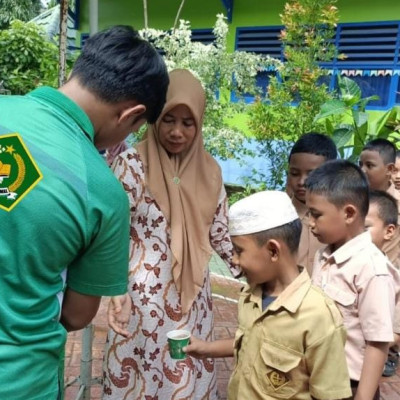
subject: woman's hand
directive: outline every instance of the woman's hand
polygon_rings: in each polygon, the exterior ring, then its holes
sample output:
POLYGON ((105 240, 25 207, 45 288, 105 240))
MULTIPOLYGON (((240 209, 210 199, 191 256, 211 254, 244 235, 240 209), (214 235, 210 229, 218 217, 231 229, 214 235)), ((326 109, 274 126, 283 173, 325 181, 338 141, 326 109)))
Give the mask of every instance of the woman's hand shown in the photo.
POLYGON ((108 315, 108 323, 111 329, 113 329, 117 333, 125 337, 130 337, 131 335, 127 329, 131 314, 131 310, 132 302, 129 294, 127 293, 120 296, 115 296, 111 298, 109 303, 107 315, 108 315))

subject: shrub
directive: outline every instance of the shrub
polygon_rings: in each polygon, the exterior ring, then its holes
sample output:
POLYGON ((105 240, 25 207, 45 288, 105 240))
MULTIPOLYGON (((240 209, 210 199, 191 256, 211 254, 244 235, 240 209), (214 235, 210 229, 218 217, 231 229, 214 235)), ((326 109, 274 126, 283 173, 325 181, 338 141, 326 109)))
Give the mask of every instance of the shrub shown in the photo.
POLYGON ((27 23, 16 20, 13 21, 8 29, 0 31, 0 81, 3 81, 4 87, 12 92, 12 94, 24 94, 40 85, 44 85, 57 86, 58 63, 58 49, 56 45, 48 41, 40 27, 33 23, 27 23))

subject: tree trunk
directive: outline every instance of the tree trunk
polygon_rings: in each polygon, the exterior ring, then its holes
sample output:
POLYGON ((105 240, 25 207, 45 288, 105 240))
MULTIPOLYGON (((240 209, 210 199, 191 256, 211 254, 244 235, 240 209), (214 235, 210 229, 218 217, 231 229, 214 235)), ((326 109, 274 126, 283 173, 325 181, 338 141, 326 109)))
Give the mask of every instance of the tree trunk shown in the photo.
POLYGON ((60 23, 59 46, 59 75, 58 84, 60 88, 63 85, 66 79, 66 63, 67 41, 67 36, 68 14, 68 10, 69 0, 60 0, 60 23))
POLYGON ((174 22, 173 30, 174 32, 176 28, 179 21, 180 15, 184 5, 185 1, 186 0, 182 0, 180 5, 174 22))

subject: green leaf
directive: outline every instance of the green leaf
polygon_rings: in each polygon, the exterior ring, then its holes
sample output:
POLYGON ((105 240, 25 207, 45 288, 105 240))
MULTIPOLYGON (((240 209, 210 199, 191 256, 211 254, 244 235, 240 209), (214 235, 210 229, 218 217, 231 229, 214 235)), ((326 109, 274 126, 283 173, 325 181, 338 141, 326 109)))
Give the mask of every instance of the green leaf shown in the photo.
POLYGON ((352 113, 355 125, 358 127, 360 127, 365 124, 368 120, 368 114, 364 112, 361 112, 357 110, 352 110, 352 113))
POLYGON ((325 124, 326 132, 330 134, 331 135, 333 135, 334 129, 333 123, 332 123, 330 119, 326 119, 325 122, 325 124))
POLYGON ((335 129, 332 138, 338 149, 340 149, 346 146, 352 138, 354 134, 354 128, 349 125, 348 127, 335 129))
POLYGON ((392 110, 389 110, 383 114, 379 114, 378 118, 374 118, 372 117, 369 122, 369 127, 368 132, 373 135, 376 136, 380 136, 380 135, 384 130, 386 124, 388 120, 396 114, 395 109, 390 109, 392 110))
POLYGON ((396 141, 400 140, 400 134, 396 132, 391 132, 393 133, 390 133, 388 137, 391 138, 398 140, 396 141))
POLYGON ((355 143, 359 143, 363 148, 365 144, 366 144, 368 135, 368 123, 366 120, 361 126, 357 127, 357 132, 356 136, 357 140, 356 139, 355 143))
POLYGON ((346 105, 343 101, 335 99, 328 101, 322 105, 320 111, 316 116, 314 119, 314 123, 315 122, 323 118, 325 118, 334 115, 339 115, 345 113, 348 109, 346 105))
POLYGON ((371 96, 361 99, 358 106, 361 111, 365 111, 365 108, 368 103, 372 101, 378 100, 381 98, 377 95, 372 95, 374 96, 371 96))
POLYGON ((356 149, 354 149, 352 154, 351 154, 349 158, 348 156, 348 161, 353 162, 351 163, 357 164, 359 158, 360 152, 359 154, 356 150, 355 152, 356 149))
POLYGON ((338 76, 338 84, 342 99, 348 106, 352 106, 356 104, 360 101, 362 93, 360 88, 356 82, 346 77, 338 76))

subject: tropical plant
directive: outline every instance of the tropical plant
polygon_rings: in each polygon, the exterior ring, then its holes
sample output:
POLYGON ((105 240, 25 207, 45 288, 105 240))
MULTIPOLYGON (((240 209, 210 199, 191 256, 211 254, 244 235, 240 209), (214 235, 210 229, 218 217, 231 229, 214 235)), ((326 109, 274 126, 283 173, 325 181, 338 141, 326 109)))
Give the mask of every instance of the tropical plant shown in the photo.
POLYGON ((375 117, 365 111, 369 102, 380 99, 376 95, 363 98, 361 90, 358 84, 354 81, 346 77, 337 76, 339 89, 337 98, 328 101, 322 105, 319 114, 315 117, 315 121, 323 121, 326 132, 330 134, 335 142, 342 158, 347 158, 353 161, 357 160, 365 144, 369 141, 376 138, 386 138, 396 143, 400 137, 400 107, 396 107, 386 112, 375 117))
POLYGON ((314 119, 322 104, 332 98, 327 86, 323 81, 328 72, 319 66, 320 61, 330 61, 336 54, 336 49, 332 39, 338 18, 337 9, 334 5, 337 0, 291 0, 286 3, 281 19, 285 27, 280 36, 284 50, 285 62, 277 67, 275 76, 271 76, 265 98, 259 97, 250 110, 249 126, 252 132, 262 144, 265 155, 273 167, 271 176, 267 177, 269 186, 275 187, 284 185, 286 166, 287 154, 294 141, 303 134, 312 130, 318 130, 322 125, 314 119))
POLYGON ((47 40, 43 31, 35 23, 27 23, 16 20, 11 23, 10 28, 0 32, 0 81, 4 81, 4 87, 9 90, 14 94, 24 94, 40 85, 49 85, 57 87, 58 56, 58 51, 57 46, 47 40))
POLYGON ((227 41, 228 27, 225 16, 219 14, 213 32, 215 36, 215 42, 208 45, 192 41, 189 21, 180 20, 178 28, 167 31, 149 29, 140 31, 141 35, 154 43, 155 47, 164 53, 164 58, 169 69, 182 68, 189 69, 201 81, 206 92, 207 104, 203 129, 206 147, 212 154, 217 155, 223 159, 233 158, 247 151, 243 145, 245 138, 243 131, 229 123, 235 115, 244 110, 244 103, 240 102, 236 104, 230 102, 230 92, 234 91, 239 98, 246 93, 257 95, 259 90, 256 84, 256 77, 258 72, 270 65, 279 66, 280 62, 263 56, 245 52, 227 52, 227 41))
POLYGON ((29 21, 40 13, 43 6, 40 0, 0 0, 0 30, 7 29, 10 25, 12 21, 16 19, 24 21, 29 21))
POLYGON ((247 184, 243 187, 239 186, 225 185, 228 197, 229 205, 233 204, 239 200, 252 194, 259 190, 263 190, 262 189, 261 187, 256 187, 252 184, 247 184))

